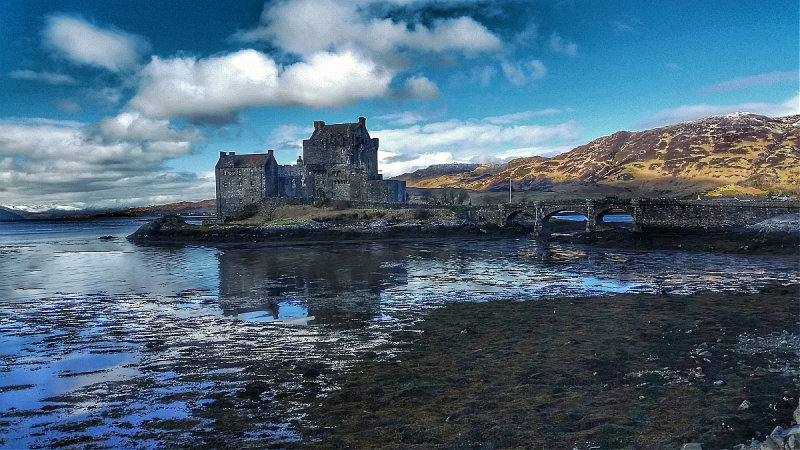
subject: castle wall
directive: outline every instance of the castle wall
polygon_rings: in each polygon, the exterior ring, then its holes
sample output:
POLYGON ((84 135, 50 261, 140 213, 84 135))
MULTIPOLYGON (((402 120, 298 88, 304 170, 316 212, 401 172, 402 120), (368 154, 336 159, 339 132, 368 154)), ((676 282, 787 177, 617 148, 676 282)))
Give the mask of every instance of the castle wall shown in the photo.
POLYGON ((366 183, 366 198, 363 200, 372 203, 404 203, 406 200, 406 185, 405 181, 395 180, 368 180, 366 183))
POLYGON ((244 204, 259 204, 265 197, 265 167, 257 168, 222 168, 216 169, 218 212, 219 217, 229 217, 237 215, 244 204))

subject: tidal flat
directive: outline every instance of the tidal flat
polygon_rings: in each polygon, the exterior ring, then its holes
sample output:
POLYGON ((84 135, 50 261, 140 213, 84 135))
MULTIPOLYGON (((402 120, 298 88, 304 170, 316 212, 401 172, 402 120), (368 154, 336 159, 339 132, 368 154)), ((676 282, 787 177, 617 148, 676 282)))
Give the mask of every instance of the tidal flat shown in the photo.
MULTIPOLYGON (((374 434, 398 420, 381 409, 419 391, 426 409, 438 404, 448 407, 435 419, 458 424, 465 439, 452 445, 513 445, 509 432, 481 425, 486 411, 507 407, 503 396, 478 392, 479 385, 508 390, 515 403, 536 405, 542 416, 524 416, 520 405, 508 411, 516 430, 548 430, 553 443, 570 433, 601 428, 634 430, 641 420, 617 421, 614 408, 604 417, 590 395, 572 398, 571 374, 607 378, 605 390, 575 378, 611 403, 612 399, 652 401, 646 389, 702 389, 733 389, 738 383, 706 369, 705 357, 713 365, 746 355, 730 351, 727 339, 738 341, 754 360, 742 359, 741 378, 751 368, 760 398, 743 391, 730 393, 728 401, 756 409, 733 429, 763 439, 765 422, 788 425, 769 408, 783 409, 794 399, 777 388, 790 382, 796 393, 798 325, 789 300, 800 282, 800 269, 796 255, 707 253, 702 251, 621 249, 545 241, 524 237, 500 239, 431 239, 271 246, 254 244, 138 246, 122 238, 142 226, 136 219, 106 219, 93 221, 0 223, 0 349, 0 448, 141 448, 198 447, 283 448, 345 445, 347 432, 365 436, 352 446, 421 446, 452 442, 421 429, 395 427, 403 441, 374 434), (418 351, 436 348, 425 340, 438 335, 443 343, 469 338, 486 326, 482 341, 463 341, 437 363, 450 362, 449 371, 412 377, 378 383, 363 376, 373 370, 395 371, 418 351), (709 337, 683 345, 681 358, 700 358, 694 366, 682 365, 680 359, 654 343, 655 336, 672 340, 694 339, 708 319, 724 313, 717 328, 708 328, 709 337), (343 421, 329 416, 355 388, 371 392, 366 408, 352 410, 343 421), (663 296, 674 308, 649 313, 662 328, 633 331, 647 304, 663 296), (506 378, 502 359, 489 372, 480 366, 499 354, 513 356, 527 371, 506 378), (462 380, 478 375, 471 391, 430 383, 438 378, 462 380), (789 292, 778 295, 785 303, 740 300, 765 295, 771 285, 789 292), (580 369, 588 345, 596 340, 602 344, 588 369, 580 369), (639 361, 616 378, 606 372, 626 360, 639 361), (553 360, 563 364, 561 381, 552 381, 553 360), (447 311, 460 311, 463 317, 450 320, 447 311), (533 308, 523 315, 514 308, 533 308), (638 299, 636 309, 625 299, 638 299)), ((665 400, 656 419, 665 427, 685 412, 665 400)), ((629 435, 592 434, 586 440, 613 449, 629 435)), ((720 425, 712 417, 695 429, 709 431, 720 425)), ((703 404, 688 411, 707 418, 703 404)), ((427 415, 408 407, 421 421, 427 415)))
POLYGON ((341 376, 341 389, 318 401, 310 411, 309 446, 364 448, 388 447, 509 448, 680 448, 683 443, 702 442, 705 448, 729 448, 754 438, 763 439, 776 425, 789 426, 800 393, 800 285, 766 287, 757 293, 696 293, 688 295, 626 294, 600 297, 556 298, 519 302, 506 300, 481 303, 452 303, 429 312, 417 328, 394 335, 393 340, 406 349, 393 362, 360 362, 341 376))

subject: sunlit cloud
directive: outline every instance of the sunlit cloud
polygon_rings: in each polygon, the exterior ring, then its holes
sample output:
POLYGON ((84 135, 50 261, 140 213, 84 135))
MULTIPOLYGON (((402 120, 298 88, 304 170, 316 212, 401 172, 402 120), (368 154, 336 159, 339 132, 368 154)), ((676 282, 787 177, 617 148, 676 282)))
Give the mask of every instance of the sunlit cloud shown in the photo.
MULTIPOLYGON (((248 49, 225 55, 203 59, 191 57, 164 59, 156 57, 143 69, 138 93, 130 102, 130 107, 152 118, 169 119, 182 118, 197 122, 226 123, 233 121, 240 110, 261 106, 337 107, 354 103, 360 100, 390 96, 392 75, 374 63, 353 53, 336 54, 323 52, 311 56, 308 60, 282 67, 266 54, 248 49)), ((416 86, 423 92, 432 85, 421 81, 426 85, 416 86)))
MULTIPOLYGON (((309 55, 324 51, 353 51, 357 49, 366 52, 376 59, 386 59, 397 51, 408 50, 439 53, 455 51, 469 53, 496 51, 502 47, 502 40, 484 26, 468 16, 437 19, 428 25, 391 20, 371 15, 369 5, 376 2, 359 2, 324 0, 291 0, 266 4, 261 17, 261 23, 255 28, 238 32, 234 38, 244 42, 267 41, 287 52, 300 55, 309 55)), ((422 2, 404 2, 409 4, 422 2)))
POLYGON ((170 197, 179 200, 207 198, 213 191, 213 185, 206 185, 196 175, 171 171, 162 165, 166 160, 191 153, 193 142, 203 138, 197 130, 190 128, 178 129, 164 121, 154 121, 141 117, 135 113, 123 113, 118 116, 105 119, 96 124, 86 125, 79 122, 42 119, 0 119, 0 181, 6 206, 34 209, 122 207, 151 204, 155 198, 170 197))
POLYGON ((50 15, 46 21, 46 26, 43 32, 43 45, 52 50, 58 55, 75 64, 98 67, 117 72, 136 66, 144 55, 150 50, 149 44, 143 37, 120 30, 97 27, 82 18, 68 15, 50 15))

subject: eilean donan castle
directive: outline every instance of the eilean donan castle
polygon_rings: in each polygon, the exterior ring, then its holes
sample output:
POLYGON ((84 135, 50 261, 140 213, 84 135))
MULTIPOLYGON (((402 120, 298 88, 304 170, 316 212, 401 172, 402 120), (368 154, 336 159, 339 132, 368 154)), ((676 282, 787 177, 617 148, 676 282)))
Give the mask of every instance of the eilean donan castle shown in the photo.
POLYGON ((406 181, 384 180, 378 170, 378 139, 370 137, 366 127, 366 118, 359 117, 358 122, 326 125, 324 121, 315 121, 313 135, 304 141, 302 155, 294 165, 278 165, 272 149, 265 154, 237 154, 233 152, 220 152, 220 157, 215 167, 217 210, 217 217, 221 219, 234 216, 247 204, 259 204, 270 198, 281 197, 312 200, 342 200, 375 203, 400 203, 406 201, 406 181))

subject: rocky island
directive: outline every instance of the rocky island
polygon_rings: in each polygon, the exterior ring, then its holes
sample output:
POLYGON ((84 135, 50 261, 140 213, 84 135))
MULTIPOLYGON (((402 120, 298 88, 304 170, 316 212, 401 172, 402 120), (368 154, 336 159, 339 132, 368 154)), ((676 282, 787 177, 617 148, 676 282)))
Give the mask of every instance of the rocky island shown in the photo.
MULTIPOLYGON (((127 239, 138 244, 165 244, 198 243, 214 244, 256 242, 265 245, 281 246, 302 243, 327 242, 359 242, 372 240, 475 237, 490 238, 517 236, 531 236, 531 230, 521 226, 500 227, 489 224, 477 224, 458 217, 457 213, 445 208, 428 209, 411 207, 391 209, 369 208, 346 208, 339 206, 284 205, 253 211, 251 217, 240 217, 225 223, 190 224, 178 215, 167 215, 143 225, 127 239)), ((624 224, 616 226, 602 226, 592 232, 584 232, 584 222, 573 222, 551 219, 559 232, 539 238, 544 242, 549 242, 647 250, 664 249, 725 252, 732 253, 793 254, 800 253, 800 213, 767 219, 751 226, 730 228, 703 228, 681 229, 656 228, 637 232, 630 231, 624 224)))

